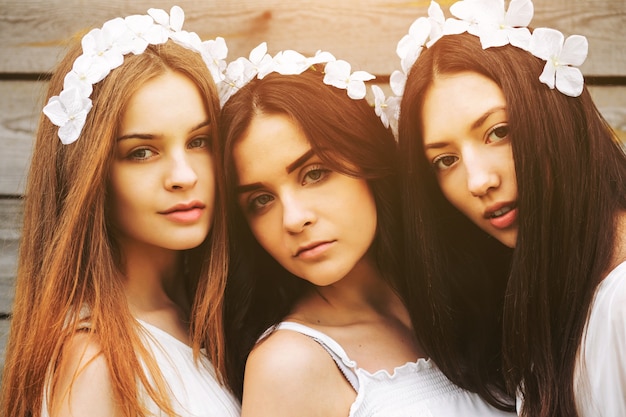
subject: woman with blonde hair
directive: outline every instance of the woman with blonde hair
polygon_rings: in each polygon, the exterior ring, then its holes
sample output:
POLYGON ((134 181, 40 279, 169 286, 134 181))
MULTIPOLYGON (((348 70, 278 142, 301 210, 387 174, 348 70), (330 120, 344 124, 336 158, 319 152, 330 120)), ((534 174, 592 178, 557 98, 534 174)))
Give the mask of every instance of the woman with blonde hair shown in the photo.
POLYGON ((1 415, 9 417, 86 415, 93 416, 209 415, 238 417, 240 405, 220 383, 211 361, 218 367, 223 350, 221 335, 221 307, 206 294, 222 292, 228 260, 221 187, 219 181, 220 162, 212 154, 217 135, 218 96, 212 74, 202 57, 205 46, 193 33, 182 31, 183 10, 175 7, 171 12, 151 9, 148 15, 114 19, 87 34, 80 45, 73 46, 53 74, 48 91, 49 100, 39 124, 24 201, 24 224, 20 246, 15 298, 2 389, 1 415), (210 317, 208 322, 192 323, 195 313, 210 317), (207 331, 211 334, 206 345, 199 341, 207 331))

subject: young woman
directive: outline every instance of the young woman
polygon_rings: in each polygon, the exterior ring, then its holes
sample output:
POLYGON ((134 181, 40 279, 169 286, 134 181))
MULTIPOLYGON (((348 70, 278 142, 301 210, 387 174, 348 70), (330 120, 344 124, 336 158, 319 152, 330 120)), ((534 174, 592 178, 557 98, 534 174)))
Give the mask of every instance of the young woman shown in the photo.
MULTIPOLYGON (((504 371, 511 390, 520 390, 520 416, 626 416, 626 367, 623 357, 626 345, 626 156, 614 133, 600 115, 573 64, 586 56, 586 42, 575 36, 564 42, 561 34, 550 29, 536 29, 523 48, 509 44, 485 48, 486 31, 481 32, 479 19, 471 33, 445 35, 421 53, 409 71, 401 106, 399 135, 404 181, 403 190, 406 245, 410 253, 424 258, 422 263, 409 263, 409 276, 426 277, 426 281, 414 280, 410 300, 415 320, 431 326, 430 316, 442 321, 441 331, 421 339, 424 346, 434 346, 432 355, 438 364, 450 362, 454 381, 465 387, 474 382, 471 363, 492 362, 494 348, 468 353, 460 349, 436 350, 446 340, 457 340, 461 331, 454 322, 479 324, 481 311, 471 314, 462 291, 469 286, 507 285, 504 301, 503 336, 504 371), (512 257, 486 245, 490 236, 512 250, 512 257), (505 273, 498 273, 502 263, 511 265, 505 273), (477 281, 465 281, 468 271, 477 281)), ((495 378, 479 381, 486 389, 495 378)), ((494 299, 494 307, 501 303, 504 292, 494 299)), ((491 321, 496 333, 499 323, 491 321)))
MULTIPOLYGON (((10 337, 2 387, 2 416, 143 416, 164 415, 197 416, 239 416, 239 402, 219 383, 208 356, 215 359, 222 343, 218 338, 203 351, 190 323, 194 312, 211 308, 193 297, 215 287, 219 293, 225 281, 227 257, 221 190, 215 181, 220 164, 212 155, 217 131, 218 98, 214 81, 200 54, 172 41, 173 33, 152 21, 145 32, 166 30, 166 37, 143 39, 130 35, 137 20, 116 19, 86 36, 61 62, 49 83, 48 102, 38 129, 25 196, 24 219, 10 337), (83 90, 85 76, 116 65, 108 74, 83 90), (88 50, 106 37, 110 47, 91 61, 88 50), (124 57, 122 46, 130 43, 135 52, 124 57)), ((210 326, 219 335, 219 314, 210 326)))
POLYGON ((396 144, 392 134, 365 99, 352 99, 358 83, 348 83, 346 90, 326 84, 332 62, 323 67, 317 65, 294 74, 271 73, 260 79, 255 79, 235 93, 223 107, 220 126, 224 150, 228 201, 233 214, 233 240, 241 256, 241 269, 227 282, 226 301, 227 378, 234 391, 243 398, 242 416, 362 416, 381 415, 494 416, 507 414, 490 406, 474 394, 455 387, 423 353, 396 285, 401 275, 396 144))

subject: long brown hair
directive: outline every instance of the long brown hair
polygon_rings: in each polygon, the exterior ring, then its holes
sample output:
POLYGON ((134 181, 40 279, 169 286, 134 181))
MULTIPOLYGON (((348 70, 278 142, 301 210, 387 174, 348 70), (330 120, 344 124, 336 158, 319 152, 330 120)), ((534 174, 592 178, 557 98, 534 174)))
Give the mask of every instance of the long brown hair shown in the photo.
POLYGON ((233 158, 233 147, 241 139, 254 117, 259 114, 285 114, 302 129, 315 153, 335 171, 367 180, 374 196, 377 210, 377 229, 372 249, 376 263, 384 278, 394 287, 399 274, 399 200, 397 178, 397 147, 391 131, 385 128, 366 100, 352 100, 347 96, 346 91, 324 84, 322 71, 316 67, 298 75, 282 75, 273 73, 260 80, 254 80, 236 93, 223 107, 220 122, 220 135, 223 148, 228 205, 232 217, 230 222, 235 250, 244 261, 238 271, 230 277, 227 284, 225 308, 226 314, 227 370, 228 382, 234 392, 241 398, 244 366, 248 353, 262 332, 282 319, 306 291, 311 289, 311 284, 288 273, 254 239, 238 204, 236 195, 237 175, 233 158))
MULTIPOLYGON (((497 371, 501 364, 486 355, 500 357, 498 336, 502 331, 505 378, 511 393, 523 382, 525 416, 576 416, 573 383, 576 356, 595 289, 606 273, 614 249, 617 212, 626 208, 626 157, 614 133, 599 113, 586 88, 579 97, 573 98, 551 89, 537 80, 545 62, 518 48, 509 45, 483 50, 477 37, 465 34, 444 36, 418 58, 410 72, 401 106, 399 129, 403 174, 404 218, 411 222, 406 229, 407 245, 415 243, 424 255, 425 266, 409 266, 426 270, 427 283, 413 284, 432 287, 444 295, 429 303, 435 314, 455 308, 446 304, 455 284, 448 281, 458 279, 469 272, 482 271, 475 284, 494 288, 493 306, 503 306, 503 320, 486 321, 493 329, 489 348, 470 357, 440 346, 432 341, 434 361, 453 364, 447 370, 457 384, 482 391, 499 385, 497 371), (445 223, 471 230, 469 223, 443 196, 424 153, 421 120, 424 93, 438 75, 472 71, 490 78, 502 89, 506 100, 518 191, 519 229, 516 247, 512 256, 487 247, 471 251, 481 241, 490 241, 477 228, 461 238, 445 232, 445 223), (479 358, 477 363, 491 363, 492 374, 479 379, 472 377, 471 357, 479 358), (472 256, 454 256, 459 253, 472 256)), ((458 329, 449 325, 441 336, 444 341, 458 336, 458 329)), ((423 293, 414 289, 415 307, 420 309, 423 293)), ((454 321, 456 312, 445 316, 454 321)), ((463 318, 475 322, 478 316, 463 318)))
MULTIPOLYGON (((155 362, 141 342, 136 321, 132 317, 125 298, 117 246, 109 217, 108 178, 118 126, 129 99, 145 82, 168 71, 180 72, 194 82, 201 93, 216 139, 219 105, 215 85, 206 66, 198 54, 168 41, 164 45, 150 46, 143 54, 126 56, 123 64, 95 86, 91 97, 93 105, 79 139, 71 145, 62 145, 57 135, 57 129, 43 114, 39 122, 24 199, 24 222, 20 245, 15 298, 2 389, 1 415, 15 417, 40 416, 46 386, 54 393, 56 380, 55 365, 61 359, 64 343, 79 329, 87 311, 90 334, 96 338, 113 377, 114 396, 125 416, 143 416, 146 412, 139 396, 138 381, 163 411, 172 414, 166 385, 155 362)), ((198 248, 186 251, 190 267, 186 285, 191 297, 198 293, 193 310, 198 318, 190 330, 197 356, 203 340, 207 340, 205 347, 211 359, 218 363, 223 350, 220 298, 213 296, 223 290, 228 260, 221 184, 217 183, 214 219, 210 234, 198 248)), ((80 44, 72 47, 56 69, 50 81, 47 97, 60 94, 64 77, 81 51, 80 44)), ((219 160, 215 169, 220 170, 219 160)))

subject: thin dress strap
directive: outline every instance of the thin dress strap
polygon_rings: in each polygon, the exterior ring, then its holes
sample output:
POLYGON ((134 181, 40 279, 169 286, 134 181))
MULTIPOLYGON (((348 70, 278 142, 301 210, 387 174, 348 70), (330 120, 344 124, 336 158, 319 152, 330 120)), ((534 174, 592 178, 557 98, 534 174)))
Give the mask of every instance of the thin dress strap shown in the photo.
POLYGON ((356 363, 348 358, 347 354, 337 342, 329 336, 319 331, 299 323, 291 322, 280 322, 273 330, 289 330, 297 332, 309 337, 315 341, 328 352, 346 379, 358 394, 359 384, 358 378, 355 372, 356 363))

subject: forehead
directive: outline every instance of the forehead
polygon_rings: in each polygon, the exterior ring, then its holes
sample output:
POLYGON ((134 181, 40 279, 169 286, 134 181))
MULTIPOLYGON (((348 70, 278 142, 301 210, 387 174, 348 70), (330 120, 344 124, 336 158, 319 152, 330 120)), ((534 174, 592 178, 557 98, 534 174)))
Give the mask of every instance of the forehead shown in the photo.
POLYGON ((255 116, 246 131, 233 147, 233 158, 240 183, 255 181, 260 181, 272 171, 281 170, 285 172, 286 168, 296 160, 311 149, 309 142, 301 128, 288 116, 279 114, 262 115, 255 116))
POLYGON ((490 109, 506 107, 506 102, 502 91, 498 85, 491 79, 475 72, 463 72, 437 77, 425 93, 421 116, 423 127, 424 139, 443 135, 446 131, 459 128, 468 129, 490 109))

